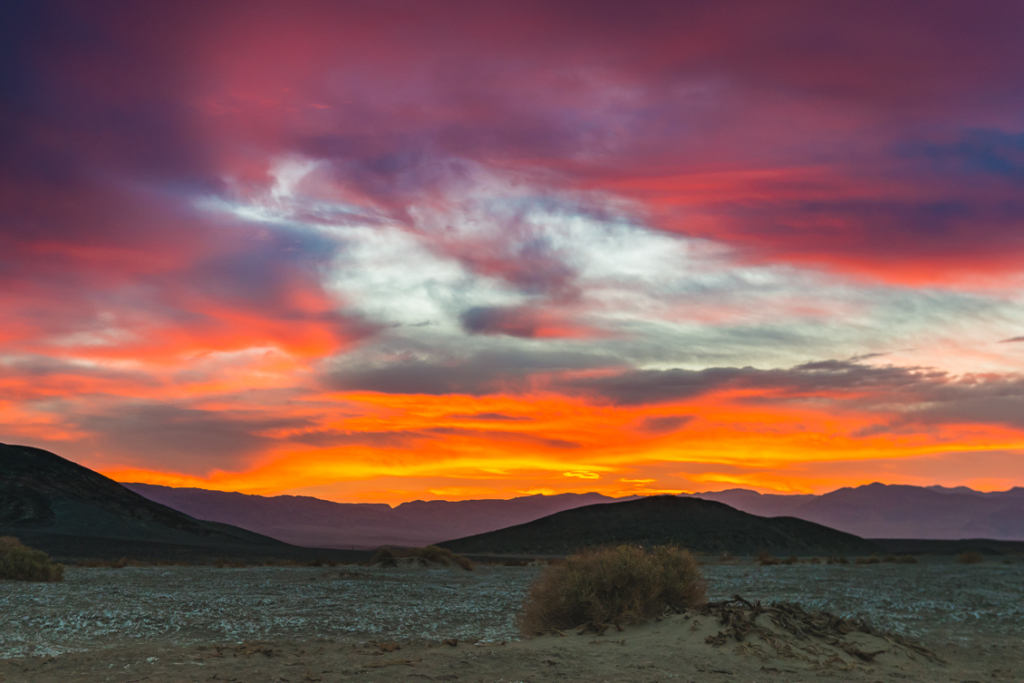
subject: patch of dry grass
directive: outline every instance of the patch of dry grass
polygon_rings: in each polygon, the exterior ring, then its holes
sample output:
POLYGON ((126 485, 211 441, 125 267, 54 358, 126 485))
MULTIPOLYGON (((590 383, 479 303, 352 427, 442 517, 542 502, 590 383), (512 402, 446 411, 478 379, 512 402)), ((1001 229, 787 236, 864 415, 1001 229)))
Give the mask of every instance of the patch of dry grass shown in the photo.
POLYGON ((448 549, 431 545, 421 548, 395 548, 383 547, 378 549, 370 561, 370 565, 377 564, 385 568, 396 567, 401 559, 414 558, 422 567, 431 564, 438 564, 449 567, 457 566, 469 571, 473 571, 475 565, 469 559, 455 553, 448 549))
POLYGON ((983 562, 984 558, 980 553, 974 552, 965 552, 957 557, 957 562, 961 564, 977 564, 983 562))
POLYGON ((0 579, 11 580, 51 582, 63 580, 64 567, 60 564, 53 563, 50 557, 44 552, 30 548, 24 545, 15 537, 5 536, 0 538, 0 579))
POLYGON ((609 624, 638 623, 660 616, 669 610, 678 612, 705 602, 706 587, 695 558, 687 551, 673 546, 661 546, 648 550, 632 546, 620 546, 616 548, 591 549, 568 558, 563 564, 549 565, 531 587, 519 618, 519 625, 524 634, 535 635, 583 625, 598 627, 609 624))

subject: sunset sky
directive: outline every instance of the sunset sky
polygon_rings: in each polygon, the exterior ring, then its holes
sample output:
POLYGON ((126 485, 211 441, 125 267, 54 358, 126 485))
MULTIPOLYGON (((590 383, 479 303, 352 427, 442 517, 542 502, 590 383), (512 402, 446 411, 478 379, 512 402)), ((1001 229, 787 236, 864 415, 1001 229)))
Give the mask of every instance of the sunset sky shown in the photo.
POLYGON ((0 9, 0 442, 43 447, 119 480, 370 503, 591 491, 615 495, 734 488, 815 493, 876 481, 1000 490, 1024 484, 1024 2, 884 2, 260 2, 12 2, 0 9))

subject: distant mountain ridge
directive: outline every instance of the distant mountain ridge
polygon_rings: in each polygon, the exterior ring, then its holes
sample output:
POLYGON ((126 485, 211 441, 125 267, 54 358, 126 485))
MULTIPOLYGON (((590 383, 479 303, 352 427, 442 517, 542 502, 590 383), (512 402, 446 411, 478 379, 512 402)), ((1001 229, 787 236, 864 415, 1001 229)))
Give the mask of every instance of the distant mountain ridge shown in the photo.
POLYGON ((763 494, 743 489, 691 494, 693 497, 722 502, 743 511, 762 516, 789 515, 868 538, 938 539, 947 540, 978 538, 1002 540, 1024 540, 1024 488, 1016 487, 1007 491, 984 493, 964 487, 946 488, 937 486, 923 487, 874 483, 854 488, 847 487, 822 495, 793 495, 763 494))
MULTIPOLYGON (((385 544, 417 546, 479 534, 533 521, 554 513, 593 504, 627 501, 636 497, 616 499, 595 493, 466 501, 414 501, 391 508, 385 504, 339 503, 305 496, 265 496, 130 483, 124 486, 146 497, 197 518, 231 524, 298 545, 340 548, 370 548, 385 544)), ((817 494, 764 494, 744 489, 697 493, 688 496, 721 502, 747 513, 765 517, 791 516, 866 538, 942 539, 987 538, 1001 540, 1024 540, 1024 487, 989 494, 966 488, 923 487, 875 484, 817 494)))
POLYGON ((422 546, 448 539, 486 532, 531 521, 564 510, 587 505, 629 500, 636 497, 617 499, 596 493, 525 496, 506 500, 498 499, 455 501, 415 501, 403 503, 393 508, 385 504, 339 503, 303 496, 263 496, 189 488, 179 488, 127 482, 125 487, 154 501, 201 519, 214 520, 247 529, 298 545, 338 548, 372 548, 384 545, 422 546))

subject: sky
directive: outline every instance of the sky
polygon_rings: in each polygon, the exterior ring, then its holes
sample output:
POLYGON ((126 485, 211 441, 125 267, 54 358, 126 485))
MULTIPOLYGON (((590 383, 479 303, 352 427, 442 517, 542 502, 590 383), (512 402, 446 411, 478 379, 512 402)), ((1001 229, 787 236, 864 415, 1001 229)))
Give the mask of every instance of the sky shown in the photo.
POLYGON ((1003 489, 1024 485, 1024 5, 1013 2, 537 2, 529 1, 178 2, 5 2, 0 13, 0 441, 43 447, 119 480, 372 503, 595 491, 613 495, 748 488, 766 492, 821 492, 873 482, 1003 489))

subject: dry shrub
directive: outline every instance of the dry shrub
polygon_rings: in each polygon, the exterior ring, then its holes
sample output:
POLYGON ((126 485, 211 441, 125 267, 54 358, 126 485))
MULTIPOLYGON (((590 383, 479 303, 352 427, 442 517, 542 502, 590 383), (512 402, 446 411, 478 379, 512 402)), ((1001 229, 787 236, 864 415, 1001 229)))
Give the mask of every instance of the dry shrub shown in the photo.
POLYGON ((844 556, 831 556, 827 558, 826 563, 830 565, 835 564, 849 564, 848 559, 844 556))
POLYGON ((983 562, 983 557, 980 553, 968 551, 963 553, 957 557, 957 562, 961 564, 975 564, 983 562))
POLYGON ((876 556, 872 556, 866 558, 860 557, 855 559, 855 564, 859 565, 878 564, 880 563, 880 559, 876 556))
POLYGON ((918 563, 917 558, 912 555, 907 554, 898 556, 890 554, 882 558, 882 562, 888 563, 907 564, 914 564, 918 563))
POLYGON ((394 551, 389 548, 383 547, 378 549, 370 560, 370 564, 373 565, 379 564, 382 568, 391 568, 397 566, 397 557, 394 551))
POLYGON ((53 582, 63 580, 64 565, 53 563, 48 555, 44 552, 24 546, 17 538, 8 536, 0 537, 0 579, 11 580, 53 582))
POLYGON ((440 564, 447 566, 458 566, 468 571, 473 571, 474 567, 473 563, 468 559, 455 553, 448 549, 431 545, 414 551, 414 556, 431 563, 440 564))
POLYGON ((659 546, 648 551, 631 545, 614 548, 591 549, 569 558, 564 564, 549 565, 531 587, 518 620, 523 634, 534 635, 584 624, 600 625, 604 624, 639 623, 662 614, 667 610, 680 611, 705 602, 705 584, 696 561, 688 551, 672 546, 659 546))
POLYGON ((74 562, 76 566, 88 568, 100 568, 121 569, 130 566, 145 566, 141 563, 130 560, 125 556, 117 560, 107 560, 92 558, 79 559, 74 562))
POLYGON ((227 558, 219 558, 214 561, 214 566, 217 568, 246 568, 247 566, 245 563, 237 561, 233 561, 227 558))
POLYGON ((780 560, 774 557, 765 551, 760 551, 756 556, 759 566, 771 566, 780 564, 780 560))
POLYGON ((411 548, 403 549, 383 547, 378 549, 370 561, 371 565, 379 564, 383 568, 397 567, 399 559, 415 558, 422 567, 432 563, 439 564, 447 567, 458 566, 468 571, 473 571, 474 567, 472 561, 445 548, 432 545, 421 548, 411 548))

